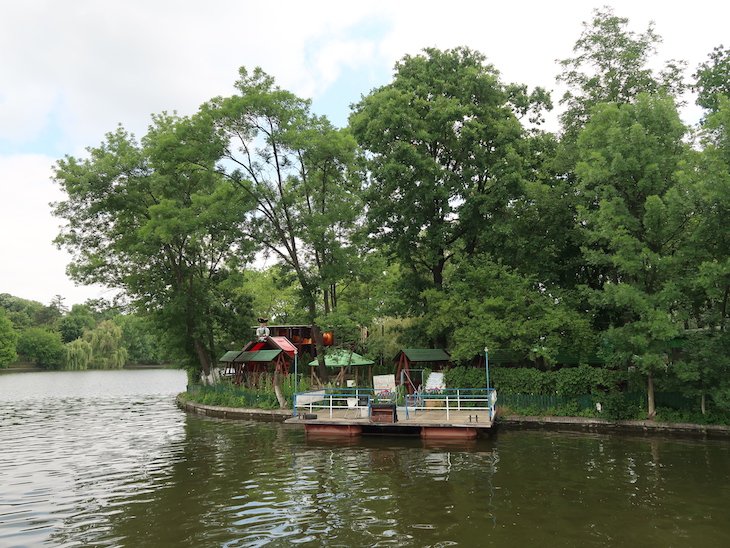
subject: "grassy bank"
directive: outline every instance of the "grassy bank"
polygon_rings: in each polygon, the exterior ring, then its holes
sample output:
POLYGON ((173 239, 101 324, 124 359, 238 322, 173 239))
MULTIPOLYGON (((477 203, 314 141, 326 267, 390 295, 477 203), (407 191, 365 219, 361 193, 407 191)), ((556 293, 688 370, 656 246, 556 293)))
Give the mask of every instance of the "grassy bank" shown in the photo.
MULTIPOLYGON (((269 376, 262 376, 256 388, 249 388, 235 385, 227 382, 211 386, 197 385, 190 385, 185 396, 186 400, 206 405, 225 407, 238 408, 279 409, 279 404, 273 386, 273 379, 269 376)), ((295 392, 293 375, 282 379, 281 390, 287 401, 287 405, 291 406, 295 392)), ((309 389, 309 382, 305 379, 299 379, 297 390, 302 391, 309 389)))

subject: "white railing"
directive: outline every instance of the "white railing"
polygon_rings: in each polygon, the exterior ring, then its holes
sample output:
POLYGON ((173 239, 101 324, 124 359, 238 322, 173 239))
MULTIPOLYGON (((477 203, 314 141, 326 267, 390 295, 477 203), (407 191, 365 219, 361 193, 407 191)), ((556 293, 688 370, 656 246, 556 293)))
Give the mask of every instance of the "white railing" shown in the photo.
POLYGON ((446 411, 446 420, 450 420, 451 412, 456 411, 487 411, 490 422, 494 418, 497 398, 496 389, 444 389, 432 392, 418 392, 406 396, 405 403, 406 418, 410 418, 411 413, 415 415, 422 412, 446 411))
POLYGON ((303 412, 312 413, 324 410, 328 414, 329 418, 333 418, 335 411, 351 412, 354 418, 367 417, 370 413, 370 408, 373 398, 373 390, 366 388, 343 389, 325 389, 295 394, 293 400, 293 415, 297 416, 303 412))

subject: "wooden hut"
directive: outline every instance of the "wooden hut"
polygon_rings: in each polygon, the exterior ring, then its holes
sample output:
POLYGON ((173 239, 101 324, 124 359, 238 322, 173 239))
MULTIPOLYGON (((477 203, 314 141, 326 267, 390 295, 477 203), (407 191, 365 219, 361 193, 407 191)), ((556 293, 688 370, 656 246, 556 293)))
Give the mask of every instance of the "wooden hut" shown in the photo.
POLYGON ((412 375, 412 370, 421 369, 428 367, 434 370, 438 370, 446 368, 451 361, 449 353, 443 349, 425 349, 412 348, 400 350, 394 359, 396 366, 396 383, 400 385, 403 377, 403 381, 409 393, 411 393, 420 387, 421 378, 414 379, 412 375))
POLYGON ((250 386, 257 386, 262 373, 277 372, 287 376, 297 348, 284 336, 268 336, 264 341, 256 340, 248 342, 241 351, 229 351, 220 358, 219 362, 225 364, 224 374, 231 377, 234 383, 239 385, 245 382, 250 386))
POLYGON ((234 376, 233 383, 240 385, 245 381, 250 386, 257 386, 259 382, 261 375, 270 371, 279 372, 288 376, 290 361, 285 353, 279 349, 264 349, 266 350, 245 351, 241 352, 234 360, 234 376))

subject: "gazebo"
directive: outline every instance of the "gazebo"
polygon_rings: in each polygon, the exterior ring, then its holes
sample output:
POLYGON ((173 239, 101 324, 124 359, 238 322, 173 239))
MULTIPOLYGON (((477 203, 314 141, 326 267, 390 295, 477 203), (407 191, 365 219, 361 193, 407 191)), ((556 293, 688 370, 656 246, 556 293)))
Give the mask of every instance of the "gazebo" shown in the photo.
POLYGON ((290 362, 286 353, 279 349, 263 349, 265 350, 245 351, 241 352, 233 361, 234 365, 234 377, 233 382, 239 385, 243 383, 245 376, 248 380, 251 385, 257 385, 261 374, 266 372, 272 368, 276 371, 288 376, 290 362))
POLYGON ((411 348, 400 350, 394 359, 396 366, 396 383, 401 385, 401 372, 403 372, 404 380, 409 393, 412 393, 417 387, 411 377, 412 364, 422 367, 428 364, 434 365, 433 369, 443 369, 451 362, 450 355, 445 349, 427 349, 411 348))
MULTIPOLYGON (((373 366, 374 362, 352 351, 343 349, 336 349, 325 354, 325 365, 329 368, 339 368, 339 372, 336 377, 335 382, 340 385, 345 384, 345 376, 346 368, 351 367, 373 366)), ((316 367, 319 361, 316 359, 309 362, 313 383, 322 384, 316 374, 316 367)), ((358 378, 358 369, 355 369, 356 385, 358 378)))
POLYGON ((218 361, 224 365, 224 375, 231 377, 234 383, 241 385, 247 377, 250 384, 256 385, 261 374, 271 370, 285 375, 289 374, 290 365, 294 358, 296 348, 285 336, 270 336, 262 340, 254 340, 246 344, 242 350, 227 351, 218 361))

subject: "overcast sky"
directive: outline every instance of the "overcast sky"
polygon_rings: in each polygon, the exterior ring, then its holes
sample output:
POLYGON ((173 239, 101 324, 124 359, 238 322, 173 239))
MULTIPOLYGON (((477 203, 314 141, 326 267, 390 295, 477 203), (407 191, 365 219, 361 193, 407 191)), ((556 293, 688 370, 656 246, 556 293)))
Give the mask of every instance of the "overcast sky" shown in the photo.
MULTIPOLYGON (((110 294, 100 287, 77 287, 64 275, 68 256, 51 245, 60 221, 51 216, 48 203, 63 197, 50 178, 52 164, 65 154, 80 155, 120 123, 141 137, 153 113, 165 110, 189 114, 210 97, 230 94, 240 66, 259 66, 276 78, 278 84, 312 100, 315 113, 327 115, 336 125, 345 125, 350 105, 373 88, 389 82, 395 60, 430 46, 449 48, 464 45, 483 52, 502 74, 503 81, 539 85, 555 90, 556 59, 567 57, 593 9, 609 3, 618 15, 630 18, 631 29, 641 33, 652 19, 664 41, 659 51, 659 59, 678 58, 688 60, 690 75, 716 45, 729 44, 730 3, 716 1, 616 1, 612 2, 523 0, 518 2, 400 0, 355 2, 210 0, 197 2, 182 0, 0 0, 0 291, 47 304, 56 293, 65 297, 67 305, 110 294)), ((698 111, 690 107, 683 112, 687 123, 696 122, 698 111)))

